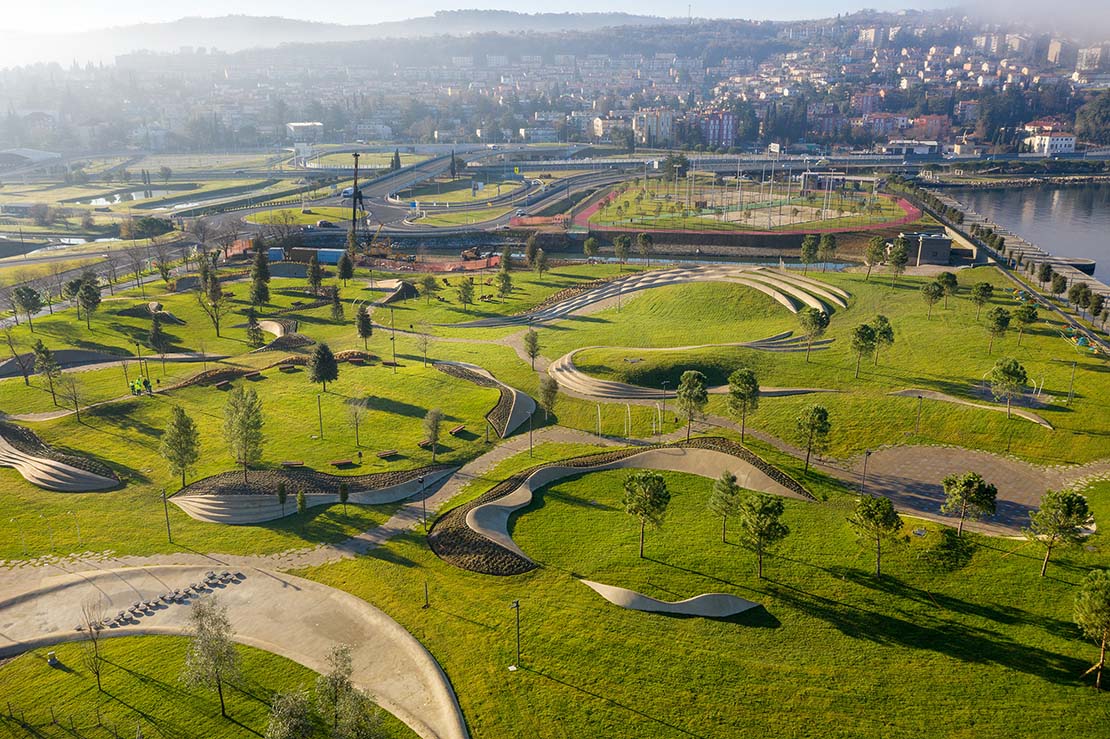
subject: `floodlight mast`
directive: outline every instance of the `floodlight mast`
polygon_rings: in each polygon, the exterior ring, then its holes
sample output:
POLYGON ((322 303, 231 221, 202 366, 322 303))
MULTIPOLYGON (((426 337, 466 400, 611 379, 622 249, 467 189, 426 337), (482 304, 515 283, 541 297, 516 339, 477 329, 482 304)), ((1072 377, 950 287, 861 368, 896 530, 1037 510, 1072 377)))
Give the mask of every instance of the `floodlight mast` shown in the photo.
POLYGON ((357 236, 357 211, 360 200, 358 187, 359 161, 360 154, 357 152, 353 152, 354 164, 354 175, 352 191, 351 234, 352 246, 356 242, 357 236))

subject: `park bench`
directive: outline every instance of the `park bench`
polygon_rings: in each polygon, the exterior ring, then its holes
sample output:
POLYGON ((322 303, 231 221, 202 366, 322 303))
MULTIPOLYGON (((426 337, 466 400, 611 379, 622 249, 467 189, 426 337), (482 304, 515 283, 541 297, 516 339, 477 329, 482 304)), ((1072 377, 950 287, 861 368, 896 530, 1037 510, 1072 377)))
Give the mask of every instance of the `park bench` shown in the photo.
POLYGON ((353 461, 350 459, 339 459, 328 462, 330 465, 337 468, 352 465, 353 461))
POLYGON ((365 361, 362 357, 350 357, 347 361, 352 365, 359 366, 363 365, 365 361))
POLYGON ((424 449, 430 449, 433 443, 427 440, 423 440, 418 442, 418 446, 424 449))
POLYGON ((386 459, 390 457, 398 455, 398 451, 392 449, 378 452, 376 456, 381 459, 386 459))
POLYGON ((263 375, 260 370, 255 370, 245 374, 244 377, 250 379, 259 378, 263 375))
POLYGON ((231 386, 231 382, 228 380, 224 380, 216 383, 215 388, 221 390, 227 389, 231 386))
POLYGON ((279 371, 284 372, 289 372, 295 370, 295 365, 287 363, 279 365, 279 371))
POLYGON ((299 307, 304 305, 304 301, 294 301, 290 304, 294 307, 299 307))
POLYGON ((298 468, 304 466, 304 461, 282 461, 280 465, 284 468, 298 468))
POLYGON ((450 435, 455 436, 465 430, 465 424, 460 424, 449 431, 450 435))
POLYGON ((389 360, 383 360, 382 363, 383 366, 391 367, 395 367, 400 366, 399 363, 389 360))

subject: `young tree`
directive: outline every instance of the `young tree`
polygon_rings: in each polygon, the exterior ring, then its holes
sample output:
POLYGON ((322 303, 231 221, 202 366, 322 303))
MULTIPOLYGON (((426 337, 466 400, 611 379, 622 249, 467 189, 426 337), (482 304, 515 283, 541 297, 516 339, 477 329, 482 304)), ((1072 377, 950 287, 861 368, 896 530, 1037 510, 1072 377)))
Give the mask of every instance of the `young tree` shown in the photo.
POLYGON ((277 499, 281 507, 282 515, 283 519, 285 515, 285 508, 287 501, 288 494, 286 485, 284 481, 279 481, 277 488, 277 499))
POLYGON ((546 373, 541 375, 539 386, 539 398, 541 407, 544 409, 545 421, 549 420, 550 415, 554 409, 558 394, 559 388, 557 381, 552 377, 546 373))
POLYGON ((734 415, 740 415, 742 424, 741 433, 741 443, 745 441, 746 423, 746 416, 750 413, 754 413, 758 408, 760 389, 757 376, 754 371, 748 368, 739 368, 730 374, 728 380, 729 388, 727 400, 729 410, 734 415))
POLYGON ((711 492, 708 502, 708 508, 714 514, 722 517, 722 542, 727 543, 727 520, 729 516, 737 514, 740 509, 742 488, 738 485, 736 475, 726 469, 712 484, 711 492))
POLYGON ((342 505, 343 515, 346 516, 346 505, 349 499, 349 486, 347 482, 340 482, 338 490, 338 495, 339 501, 342 505))
POLYGON ((87 328, 91 328, 90 320, 92 314, 99 306, 101 302, 101 293, 100 289, 94 280, 87 280, 82 282, 80 289, 77 295, 77 303, 84 309, 87 328))
POLYGON ((37 340, 32 350, 34 357, 34 371, 47 380, 53 404, 57 406, 57 399, 55 389, 55 383, 62 375, 62 369, 53 352, 41 340, 37 340))
POLYGON ((813 342, 822 336, 829 325, 829 315, 820 309, 809 307, 805 307, 800 310, 797 315, 802 331, 806 339, 806 362, 808 363, 813 342))
POLYGON ((338 727, 341 702, 347 693, 353 690, 351 679, 353 669, 351 647, 342 643, 332 648, 327 655, 328 671, 317 678, 315 689, 317 707, 322 715, 329 718, 333 731, 338 727))
POLYGON ((348 280, 352 279, 354 275, 354 263, 349 254, 345 252, 340 258, 337 265, 337 274, 340 280, 342 280, 344 286, 346 286, 348 280))
POLYGON ((432 454, 432 463, 435 463, 439 438, 440 438, 443 419, 443 412, 437 408, 433 408, 426 413, 423 422, 423 427, 426 443, 430 447, 432 454))
POLYGON ((538 251, 537 234, 534 232, 527 237, 525 244, 525 249, 524 253, 525 257, 525 262, 528 268, 534 269, 536 256, 538 251))
POLYGON ((1065 276, 1061 274, 1056 273, 1052 275, 1050 287, 1050 292, 1058 298, 1066 291, 1068 282, 1065 276))
POLYGON ((1039 318, 1036 306, 1033 302, 1028 301, 1019 305, 1012 313, 1012 317, 1018 326, 1018 346, 1020 346, 1024 330, 1035 323, 1039 318))
POLYGON ((831 426, 827 409, 817 404, 808 407, 796 418, 796 428, 798 436, 806 448, 805 471, 808 472, 812 452, 821 452, 827 445, 831 426))
POLYGON ((823 233, 820 237, 817 256, 819 261, 822 262, 822 272, 826 271, 828 263, 835 260, 838 246, 836 236, 830 233, 823 233))
POLYGON ((429 274, 422 277, 420 283, 420 289, 426 300, 426 305, 430 304, 430 300, 439 289, 438 282, 434 276, 429 274))
POLYGON ((653 252, 654 244, 653 237, 647 233, 641 233, 637 235, 636 240, 639 252, 642 259, 649 264, 653 252))
POLYGON ((335 735, 336 739, 383 739, 383 727, 382 712, 368 696, 355 688, 345 693, 339 704, 339 719, 335 735))
POLYGON ((1079 493, 1071 491, 1050 491, 1043 494, 1039 510, 1030 513, 1030 525, 1024 532, 1029 539, 1044 546, 1046 552, 1039 575, 1045 576, 1051 553, 1054 548, 1077 544, 1085 538, 1086 530, 1094 526, 1094 518, 1090 511, 1086 497, 1079 493))
POLYGON ((224 439, 236 463, 242 466, 245 484, 249 466, 258 463, 261 459, 264 436, 262 430, 263 422, 261 401, 254 390, 240 387, 232 390, 225 406, 223 430, 224 439))
POLYGON ((993 285, 988 282, 979 282, 972 287, 971 294, 971 300, 977 306, 976 319, 978 321, 983 306, 990 302, 993 295, 993 285))
POLYGON ((310 256, 307 268, 307 280, 311 290, 314 295, 318 295, 323 279, 323 269, 318 260, 317 255, 314 251, 310 256))
POLYGON ((614 250, 614 254, 618 261, 620 266, 620 271, 623 271, 623 267, 628 257, 631 246, 631 237, 626 234, 621 234, 614 238, 613 242, 614 250))
POLYGON ((702 415, 708 402, 708 394, 706 386, 706 376, 698 370, 687 370, 682 373, 676 392, 676 404, 680 413, 687 419, 687 430, 686 441, 690 440, 692 421, 702 415))
POLYGON ((987 317, 990 340, 988 348, 988 355, 992 354, 994 339, 1003 337, 1007 331, 1011 320, 1011 315, 1009 311, 997 305, 989 311, 987 317))
POLYGON ((869 281, 870 275, 874 266, 882 263, 886 255, 885 250, 885 239, 880 236, 874 236, 869 241, 865 253, 865 259, 867 266, 867 273, 864 281, 869 281))
POLYGON ((263 739, 301 739, 312 736, 315 731, 310 704, 305 694, 300 691, 285 693, 279 693, 274 696, 273 702, 266 729, 263 739))
POLYGON ((781 520, 785 508, 783 499, 774 496, 758 493, 749 496, 742 501, 739 511, 740 527, 739 543, 743 547, 757 554, 757 574, 759 579, 763 579, 763 556, 767 548, 773 546, 789 534, 789 529, 781 520))
POLYGON ((806 234, 801 241, 800 254, 800 260, 803 265, 803 274, 806 274, 809 265, 817 261, 819 249, 819 239, 817 235, 813 234, 806 234))
POLYGON ((1007 404, 1007 417, 1011 418, 1011 404, 1013 398, 1021 395, 1028 381, 1027 371, 1014 357, 998 360, 990 372, 989 377, 992 393, 997 400, 1005 399, 1007 404))
POLYGON ((936 278, 936 282, 940 285, 943 290, 944 302, 944 309, 948 308, 948 297, 954 295, 958 292, 958 281, 956 275, 951 272, 946 271, 939 274, 936 278))
POLYGON ((101 600, 97 598, 82 603, 81 610, 82 617, 81 622, 82 631, 85 637, 82 643, 82 662, 89 671, 96 678, 98 692, 103 692, 102 683, 103 666, 105 661, 100 649, 100 642, 104 619, 104 609, 101 600))
POLYGON ((892 277, 891 283, 891 287, 894 287, 896 279, 905 271, 909 261, 909 253, 907 241, 902 237, 898 237, 894 242, 887 256, 887 265, 892 277))
POLYGON ((323 392, 327 392, 327 382, 337 380, 339 371, 338 364, 334 354, 327 343, 320 343, 316 345, 310 357, 308 366, 310 382, 321 383, 323 392))
POLYGON ((513 288, 511 275, 506 269, 501 269, 498 273, 496 277, 498 296, 503 302, 512 292, 513 288))
POLYGON ((464 306, 464 311, 468 312, 468 306, 474 302, 474 282, 472 277, 465 277, 460 282, 456 290, 457 299, 464 306))
POLYGON ((356 327, 358 335, 364 342, 364 350, 368 352, 368 339, 372 336, 373 328, 371 317, 365 303, 361 304, 356 315, 356 327))
POLYGON ((198 599, 192 604, 189 615, 190 625, 190 639, 182 681, 190 687, 215 687, 219 696, 222 716, 227 716, 223 693, 223 683, 237 679, 240 673, 239 656, 232 640, 232 631, 226 608, 219 603, 216 595, 207 595, 198 599))
POLYGON ((626 513, 637 518, 640 522, 639 555, 643 559, 645 526, 649 523, 656 527, 660 527, 671 497, 662 474, 651 471, 641 471, 629 475, 624 482, 624 494, 622 498, 622 505, 626 513))
POLYGON ((853 515, 847 519, 863 543, 874 543, 876 552, 875 577, 881 577, 881 563, 882 545, 885 540, 894 540, 902 530, 903 522, 896 512, 890 499, 879 496, 864 496, 858 500, 853 515))
POLYGON ((344 320, 345 313, 338 286, 331 286, 329 291, 330 295, 331 311, 331 317, 333 321, 340 322, 344 320))
POLYGON ((879 350, 885 347, 889 347, 893 345, 895 341, 895 333, 892 325, 889 320, 885 315, 879 314, 872 320, 871 324, 875 337, 875 364, 878 365, 879 350))
POLYGON ((422 354, 423 360, 423 366, 427 367, 427 361, 428 353, 433 341, 434 335, 430 324, 426 320, 421 320, 417 325, 415 337, 415 342, 418 349, 422 354))
POLYGON ((955 513, 960 517, 956 535, 961 537, 966 517, 977 520, 985 516, 995 514, 997 490, 994 485, 986 482, 978 473, 968 472, 962 475, 947 475, 942 482, 946 498, 940 509, 945 514, 955 513))
POLYGON ((148 336, 147 342, 149 347, 154 351, 160 355, 162 367, 163 375, 165 374, 165 355, 170 346, 170 339, 162 327, 162 320, 160 314, 154 313, 151 320, 151 325, 148 336))
POLYGON ((920 289, 922 298, 928 307, 928 311, 927 318, 931 318, 932 307, 946 295, 943 286, 938 282, 933 282, 924 284, 920 289))
POLYGON ((202 267, 198 288, 195 294, 198 304, 212 322, 217 337, 219 337, 222 320, 233 308, 231 300, 225 295, 217 273, 214 269, 202 267))
POLYGON ((598 252, 598 240, 594 237, 591 236, 584 240, 583 249, 584 255, 588 258, 592 258, 596 256, 598 252))
POLYGON ((513 268, 512 257, 512 246, 507 244, 504 247, 500 256, 499 263, 501 269, 508 272, 511 272, 513 268))
POLYGON ((43 299, 39 291, 27 285, 20 285, 12 289, 11 297, 15 307, 23 311, 27 319, 28 326, 31 332, 34 333, 33 320, 33 315, 43 308, 43 299))
POLYGON ((303 490, 298 490, 295 499, 298 516, 301 520, 302 533, 304 529, 304 518, 307 511, 307 500, 303 490))
POLYGON ((71 373, 62 377, 60 381, 61 391, 61 395, 74 410, 76 422, 81 423, 80 408, 80 404, 82 396, 82 390, 79 382, 76 376, 71 373))
POLYGON ((163 432, 161 437, 159 451, 169 464, 171 471, 181 476, 181 487, 185 488, 187 471, 199 460, 200 453, 199 434, 194 422, 180 405, 172 407, 170 423, 163 432))
POLYGON ((12 358, 19 370, 26 386, 29 386, 29 376, 32 364, 25 355, 21 354, 17 347, 11 326, 2 328, 4 334, 5 340, 12 358))
POLYGON ((530 328, 525 334, 523 340, 524 348, 531 361, 531 369, 535 370, 535 360, 540 354, 541 350, 541 346, 539 341, 538 334, 534 329, 530 328))
POLYGON ((265 337, 261 328, 254 305, 252 305, 248 308, 247 317, 246 332, 247 344, 252 348, 261 348, 266 342, 265 337))
POLYGON ((537 250, 534 261, 534 269, 541 279, 545 272, 549 270, 549 264, 547 256, 544 250, 542 248, 537 250))
POLYGON ((1096 675, 1095 684, 1096 690, 1101 690, 1101 674, 1106 662, 1107 643, 1110 638, 1110 571, 1103 569, 1089 572, 1077 593, 1074 604, 1074 621, 1086 636, 1095 640, 1100 648, 1098 662, 1087 671, 1085 675, 1093 671, 1096 675))
POLYGON ((859 324, 853 330, 851 336, 851 347, 857 356, 857 361, 855 371, 855 377, 859 378, 860 365, 863 357, 871 355, 875 350, 877 346, 874 328, 869 324, 859 324))
POLYGON ((270 273, 268 255, 264 249, 260 249, 255 254, 251 271, 251 280, 250 301, 253 306, 260 306, 269 303, 270 299, 269 285, 270 279, 270 273))

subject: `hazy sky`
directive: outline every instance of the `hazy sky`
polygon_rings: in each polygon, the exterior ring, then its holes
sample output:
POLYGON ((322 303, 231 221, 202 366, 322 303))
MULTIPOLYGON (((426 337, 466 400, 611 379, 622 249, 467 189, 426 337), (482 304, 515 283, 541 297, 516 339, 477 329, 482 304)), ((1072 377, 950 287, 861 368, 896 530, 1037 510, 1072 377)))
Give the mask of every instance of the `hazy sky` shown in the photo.
MULTIPOLYGON (((350 24, 372 23, 428 15, 440 9, 492 8, 532 12, 553 10, 559 12, 618 11, 649 15, 686 16, 687 3, 658 0, 565 0, 556 6, 537 0, 412 0, 403 3, 378 0, 356 3, 339 1, 307 3, 302 0, 163 0, 159 2, 132 3, 113 0, 6 0, 0 18, 0 28, 39 32, 67 32, 144 22, 170 21, 185 16, 217 16, 230 14, 265 15, 350 24)), ((792 19, 828 16, 861 8, 898 9, 907 5, 906 0, 791 0, 775 3, 727 0, 702 0, 691 3, 693 15, 703 17, 735 17, 761 19, 792 19)), ((935 7, 953 4, 942 0, 911 0, 912 7, 935 7)))

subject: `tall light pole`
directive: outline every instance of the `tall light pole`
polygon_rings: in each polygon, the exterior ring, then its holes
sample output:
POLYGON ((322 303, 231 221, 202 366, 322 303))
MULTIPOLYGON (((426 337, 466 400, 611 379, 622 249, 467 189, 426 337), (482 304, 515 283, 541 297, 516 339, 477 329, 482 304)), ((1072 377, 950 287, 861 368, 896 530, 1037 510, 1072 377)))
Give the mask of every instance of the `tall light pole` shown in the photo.
POLYGON ((163 504, 168 541, 172 544, 172 534, 170 526, 170 520, 168 512, 168 501, 164 487, 161 491, 161 496, 163 504))
POLYGON ((922 408, 923 398, 924 397, 920 394, 917 395, 918 402, 917 415, 916 420, 915 435, 920 435, 920 425, 922 408))
POLYGON ((667 397, 666 390, 668 383, 665 379, 662 383, 662 409, 660 419, 660 431, 662 434, 662 428, 663 418, 666 413, 666 399, 667 397))
POLYGON ((509 667, 510 671, 515 671, 518 667, 520 663, 520 600, 513 600, 510 606, 515 612, 516 630, 516 658, 513 664, 509 667))

